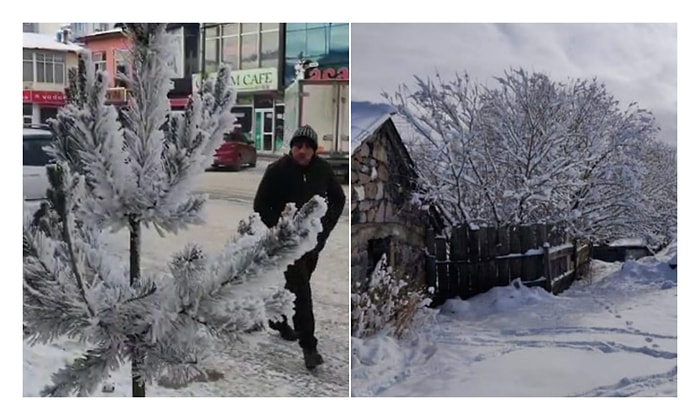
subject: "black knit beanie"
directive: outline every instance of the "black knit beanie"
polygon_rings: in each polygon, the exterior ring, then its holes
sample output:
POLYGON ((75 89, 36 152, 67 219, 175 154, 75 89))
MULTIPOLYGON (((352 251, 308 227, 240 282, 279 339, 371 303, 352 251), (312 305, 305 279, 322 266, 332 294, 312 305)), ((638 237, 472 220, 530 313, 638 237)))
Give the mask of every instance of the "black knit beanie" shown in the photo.
POLYGON ((314 151, 318 148, 317 138, 317 134, 310 125, 305 125, 298 128, 294 133, 290 141, 290 147, 294 145, 295 141, 302 140, 308 142, 311 147, 314 151))

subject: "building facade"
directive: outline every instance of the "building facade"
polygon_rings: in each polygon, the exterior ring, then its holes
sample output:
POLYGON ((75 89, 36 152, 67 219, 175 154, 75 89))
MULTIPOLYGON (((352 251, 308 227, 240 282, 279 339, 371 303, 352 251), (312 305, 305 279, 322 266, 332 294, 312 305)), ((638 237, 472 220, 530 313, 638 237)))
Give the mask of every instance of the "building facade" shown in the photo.
POLYGON ((349 23, 287 23, 285 27, 284 70, 284 85, 289 86, 296 76, 295 66, 301 60, 308 60, 316 64, 307 70, 304 78, 315 80, 334 79, 349 80, 349 23))
POLYGON ((70 28, 70 35, 69 40, 73 42, 77 39, 96 32, 108 31, 114 27, 114 23, 44 23, 28 23, 23 23, 23 33, 37 33, 46 35, 55 36, 62 28, 66 27, 70 28))
MULTIPOLYGON (((124 103, 126 99, 126 89, 115 76, 120 72, 128 74, 131 69, 127 60, 130 42, 123 30, 121 24, 117 24, 115 29, 93 33, 77 39, 90 51, 96 69, 107 71, 110 76, 109 83, 110 89, 108 93, 110 102, 117 104, 124 103)), ((172 80, 171 89, 168 94, 172 110, 184 110, 192 92, 192 74, 198 72, 198 46, 199 24, 172 23, 166 27, 167 31, 176 37, 178 47, 172 65, 177 76, 172 80)))
POLYGON ((345 23, 204 23, 201 29, 201 74, 194 76, 194 85, 200 83, 202 77, 212 77, 222 63, 231 67, 238 94, 237 105, 234 109, 238 117, 237 126, 245 136, 254 141, 258 151, 277 154, 285 149, 284 128, 284 91, 297 77, 295 68, 300 61, 308 60, 318 65, 306 71, 305 78, 320 80, 325 79, 349 79, 349 24, 345 23))
POLYGON ((45 123, 48 118, 55 118, 59 107, 65 105, 65 89, 68 83, 68 70, 73 67, 77 67, 79 51, 83 48, 75 44, 68 42, 57 42, 55 36, 32 33, 23 33, 23 123, 45 123))
POLYGON ((195 90, 203 77, 213 77, 222 63, 228 65, 232 70, 237 90, 237 104, 233 111, 238 115, 237 128, 250 140, 254 141, 258 151, 267 152, 274 152, 280 148, 284 130, 284 105, 281 81, 283 34, 283 25, 276 23, 203 23, 201 30, 201 72, 193 77, 195 90))

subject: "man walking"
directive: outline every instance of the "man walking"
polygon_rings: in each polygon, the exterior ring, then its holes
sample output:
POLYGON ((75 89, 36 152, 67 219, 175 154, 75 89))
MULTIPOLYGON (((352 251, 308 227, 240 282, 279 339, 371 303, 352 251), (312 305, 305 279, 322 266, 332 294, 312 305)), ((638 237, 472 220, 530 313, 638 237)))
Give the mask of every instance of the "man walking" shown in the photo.
POLYGON ((314 334, 315 324, 312 305, 310 278, 316 267, 320 253, 343 210, 346 198, 343 190, 336 178, 329 163, 317 155, 317 133, 306 124, 295 131, 290 141, 291 150, 289 155, 283 156, 268 166, 258 188, 254 201, 254 209, 268 227, 275 226, 286 203, 293 202, 299 208, 316 194, 326 198, 329 209, 322 218, 323 231, 319 234, 317 247, 305 254, 285 270, 286 288, 295 295, 295 310, 293 318, 294 330, 288 325, 286 317, 280 322, 270 322, 270 327, 280 332, 282 338, 289 340, 299 340, 307 369, 313 369, 324 362, 317 350, 317 340, 314 334))

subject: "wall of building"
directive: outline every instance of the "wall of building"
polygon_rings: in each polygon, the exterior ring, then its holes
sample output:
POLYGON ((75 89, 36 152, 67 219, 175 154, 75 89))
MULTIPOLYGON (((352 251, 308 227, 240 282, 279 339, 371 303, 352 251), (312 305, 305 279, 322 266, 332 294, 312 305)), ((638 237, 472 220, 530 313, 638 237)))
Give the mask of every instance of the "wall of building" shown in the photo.
MULTIPOLYGON (((238 115, 237 128, 244 136, 255 142, 258 152, 277 153, 283 148, 284 105, 281 74, 283 45, 283 25, 276 23, 205 23, 201 25, 202 34, 201 63, 202 73, 212 78, 221 63, 225 63, 232 69, 232 73, 237 89, 237 105, 233 111, 238 115)), ((193 77, 193 90, 200 82, 201 74, 193 77)))
POLYGON ((307 79, 349 79, 349 23, 289 23, 284 25, 285 29, 283 82, 286 87, 295 79, 295 65, 301 57, 318 63, 318 67, 307 71, 307 79))
POLYGON ((424 273, 424 258, 426 215, 411 203, 410 197, 411 193, 405 170, 401 170, 405 165, 397 160, 400 155, 393 147, 387 136, 388 130, 381 130, 370 137, 352 154, 351 162, 351 281, 363 283, 383 252, 387 252, 388 261, 398 275, 409 275, 408 281, 418 288, 425 284, 424 273))
POLYGON ((36 124, 45 122, 49 118, 55 117, 59 107, 65 104, 65 88, 68 83, 68 70, 77 67, 78 59, 77 51, 80 47, 70 44, 63 44, 55 41, 53 36, 41 34, 32 33, 24 35, 23 46, 23 122, 36 124), (43 76, 39 77, 40 72, 43 76))
POLYGON ((115 78, 117 67, 117 58, 130 47, 130 43, 126 36, 120 32, 110 32, 103 35, 90 36, 82 39, 83 45, 90 51, 94 63, 97 64, 98 60, 104 62, 104 70, 108 72, 109 76, 108 87, 115 87, 115 78))

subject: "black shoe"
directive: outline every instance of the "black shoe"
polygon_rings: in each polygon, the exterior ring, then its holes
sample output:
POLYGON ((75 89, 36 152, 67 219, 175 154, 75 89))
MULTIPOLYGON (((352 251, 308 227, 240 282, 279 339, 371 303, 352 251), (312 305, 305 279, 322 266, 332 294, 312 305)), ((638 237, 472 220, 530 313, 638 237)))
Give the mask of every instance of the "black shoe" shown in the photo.
POLYGON ((311 370, 315 369, 319 365, 324 363, 323 359, 316 349, 303 349, 303 353, 305 365, 307 369, 311 370))
POLYGON ((290 326, 287 321, 287 317, 284 315, 282 315, 283 321, 274 322, 271 320, 268 321, 269 327, 274 330, 279 331, 282 339, 289 341, 295 341, 298 339, 298 335, 290 326))

